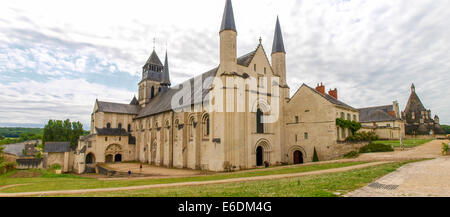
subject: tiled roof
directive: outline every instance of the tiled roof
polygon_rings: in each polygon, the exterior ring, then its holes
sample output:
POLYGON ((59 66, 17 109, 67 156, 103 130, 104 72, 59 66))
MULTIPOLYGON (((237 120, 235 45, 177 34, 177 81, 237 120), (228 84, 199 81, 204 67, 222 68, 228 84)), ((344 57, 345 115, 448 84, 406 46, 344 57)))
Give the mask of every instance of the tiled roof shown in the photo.
POLYGON ((194 81, 195 80, 201 76, 203 83, 203 87, 211 87, 213 81, 219 68, 215 68, 211 70, 199 76, 199 77, 193 78, 181 84, 171 88, 163 92, 152 99, 148 105, 144 108, 141 111, 136 118, 141 118, 165 112, 180 108, 172 108, 172 98, 175 94, 179 94, 184 99, 191 98, 191 103, 189 104, 185 102, 179 104, 187 105, 200 104, 201 103, 208 102, 209 99, 205 99, 205 101, 202 100, 209 92, 211 88, 195 88, 194 81), (191 87, 191 91, 186 91, 182 88, 186 85, 191 87), (202 99, 198 99, 195 97, 197 94, 202 94, 202 99), (198 91, 202 91, 201 93, 198 91), (191 94, 191 96, 188 95, 191 94))
POLYGON ((237 64, 248 67, 251 62, 253 59, 256 53, 257 49, 253 51, 238 58, 237 60, 237 64))
POLYGON ((60 153, 69 152, 71 151, 70 142, 46 142, 44 146, 44 152, 47 153, 60 153))
POLYGON ((147 64, 150 64, 159 66, 163 66, 163 65, 155 51, 154 49, 153 51, 148 60, 147 59, 147 64))
POLYGON ((281 52, 286 53, 283 40, 283 36, 282 35, 280 23, 278 17, 277 18, 275 32, 273 44, 272 51, 272 53, 281 52))
POLYGON ((97 135, 106 136, 128 136, 128 134, 126 130, 121 128, 95 128, 97 133, 97 135))
POLYGON ((397 120, 399 119, 395 117, 388 113, 394 111, 393 109, 393 105, 386 105, 384 106, 372 107, 359 109, 360 111, 359 116, 360 122, 377 122, 392 121, 397 120))
POLYGON ((302 85, 310 89, 316 93, 323 97, 330 102, 338 106, 346 108, 352 110, 357 110, 357 109, 351 106, 350 106, 343 102, 339 100, 338 100, 331 96, 327 94, 323 94, 316 90, 317 89, 312 88, 305 84, 302 85))
POLYGON ((112 113, 127 114, 137 115, 139 112, 140 108, 138 105, 124 104, 107 102, 97 101, 98 107, 98 112, 112 113))

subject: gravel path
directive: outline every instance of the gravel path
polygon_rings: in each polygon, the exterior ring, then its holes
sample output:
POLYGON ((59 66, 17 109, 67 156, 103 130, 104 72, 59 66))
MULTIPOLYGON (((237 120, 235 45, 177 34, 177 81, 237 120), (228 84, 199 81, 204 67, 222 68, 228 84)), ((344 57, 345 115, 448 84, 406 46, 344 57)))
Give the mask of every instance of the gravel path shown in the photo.
POLYGON ((276 179, 291 178, 310 175, 316 175, 334 173, 339 172, 343 172, 351 170, 369 167, 387 163, 390 163, 387 161, 382 161, 380 162, 375 162, 346 167, 315 171, 299 173, 274 175, 253 177, 249 177, 230 179, 209 181, 189 182, 166 184, 159 184, 139 186, 122 187, 114 188, 87 189, 73 190, 50 191, 36 192, 12 193, 0 193, 0 197, 13 197, 36 196, 60 195, 67 194, 79 194, 99 192, 123 191, 130 190, 137 190, 157 188, 175 187, 188 186, 193 186, 215 184, 233 183, 237 182, 256 181, 271 180, 276 179))

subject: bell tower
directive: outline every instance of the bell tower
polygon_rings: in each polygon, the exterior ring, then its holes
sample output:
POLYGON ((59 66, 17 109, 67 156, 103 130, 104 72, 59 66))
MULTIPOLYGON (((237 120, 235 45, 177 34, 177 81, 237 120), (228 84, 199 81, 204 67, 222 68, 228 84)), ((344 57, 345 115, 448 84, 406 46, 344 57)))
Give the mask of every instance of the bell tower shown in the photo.
MULTIPOLYGON (((162 80, 167 76, 163 76, 165 69, 164 65, 161 62, 157 54, 154 49, 147 61, 143 67, 142 78, 141 82, 139 84, 139 99, 138 99, 140 107, 145 107, 149 102, 161 92, 163 87, 163 82, 165 86, 170 85, 170 81, 168 82, 162 80)), ((168 69, 167 72, 168 74, 168 69)))

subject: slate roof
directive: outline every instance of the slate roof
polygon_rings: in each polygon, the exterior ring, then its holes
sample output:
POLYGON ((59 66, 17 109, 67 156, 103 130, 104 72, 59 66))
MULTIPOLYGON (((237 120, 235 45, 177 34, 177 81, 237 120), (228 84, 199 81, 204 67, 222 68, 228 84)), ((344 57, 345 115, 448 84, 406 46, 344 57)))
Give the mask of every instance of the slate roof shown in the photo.
POLYGON ((95 128, 97 133, 97 135, 104 136, 127 136, 129 135, 127 131, 125 129, 121 128, 95 128))
POLYGON ((14 155, 19 156, 19 157, 24 155, 23 152, 23 151, 25 148, 25 143, 18 143, 14 144, 10 144, 3 146, 5 147, 4 152, 5 153, 14 155))
POLYGON ((232 30, 236 31, 233 9, 231 0, 226 0, 226 3, 223 16, 220 32, 224 31, 225 30, 232 30))
POLYGON ((257 49, 253 51, 238 58, 237 60, 237 64, 248 67, 253 59, 257 51, 257 49))
POLYGON ((136 115, 139 113, 140 107, 137 105, 128 104, 124 104, 108 102, 97 101, 98 108, 98 112, 112 113, 127 114, 136 115))
POLYGON ((391 121, 400 120, 388 113, 394 111, 393 106, 394 105, 384 105, 386 106, 381 106, 364 108, 360 108, 359 111, 359 116, 360 122, 364 123, 371 122, 380 122, 391 121))
POLYGON ((272 51, 272 53, 281 52, 286 53, 284 45, 283 37, 282 35, 281 28, 278 16, 277 18, 275 32, 273 44, 272 51))
POLYGON ((301 85, 304 86, 310 89, 314 92, 325 98, 327 100, 333 104, 337 105, 338 106, 346 108, 352 110, 357 110, 357 109, 339 100, 338 100, 331 96, 327 94, 323 94, 316 90, 317 89, 312 88, 305 84, 301 85))
POLYGON ((139 106, 139 103, 136 97, 134 96, 131 102, 130 101, 130 105, 135 105, 139 106))
POLYGON ((44 152, 47 153, 60 153, 69 152, 71 151, 70 142, 46 142, 44 148, 44 152))
POLYGON ((150 64, 159 66, 163 66, 162 62, 161 61, 155 51, 154 49, 153 51, 146 63, 146 64, 150 64))
MULTIPOLYGON (((168 88, 165 92, 159 94, 154 98, 150 102, 145 108, 143 108, 136 118, 141 118, 169 111, 180 108, 181 107, 172 108, 172 98, 175 94, 179 94, 184 97, 181 99, 187 99, 189 95, 187 94, 191 93, 191 103, 189 106, 193 104, 199 104, 204 102, 208 102, 209 99, 205 99, 205 101, 203 99, 209 92, 211 88, 195 88, 194 81, 197 78, 201 76, 203 83, 204 87, 211 87, 214 79, 213 78, 217 75, 218 68, 215 68, 201 75, 200 75, 172 88, 168 88), (186 84, 190 83, 191 91, 184 91, 183 88, 186 84), (195 99, 195 97, 199 91, 202 91, 202 99, 195 99)), ((182 105, 186 104, 185 102, 181 103, 182 105)))

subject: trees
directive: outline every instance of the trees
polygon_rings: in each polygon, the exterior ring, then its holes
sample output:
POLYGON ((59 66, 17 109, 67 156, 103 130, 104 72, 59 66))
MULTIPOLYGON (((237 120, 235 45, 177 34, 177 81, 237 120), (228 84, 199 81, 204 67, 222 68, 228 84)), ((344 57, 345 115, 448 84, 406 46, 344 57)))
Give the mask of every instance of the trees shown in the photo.
POLYGON ((58 142, 67 141, 71 143, 71 147, 76 147, 78 140, 80 136, 84 135, 83 125, 79 122, 72 122, 68 119, 63 121, 61 120, 49 120, 47 124, 44 128, 42 141, 44 145, 46 141, 47 142, 58 142))
POLYGON ((0 132, 0 140, 3 140, 5 138, 0 132))

